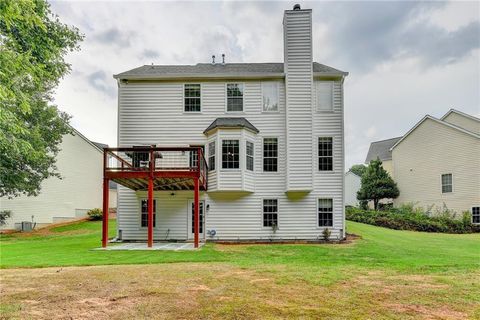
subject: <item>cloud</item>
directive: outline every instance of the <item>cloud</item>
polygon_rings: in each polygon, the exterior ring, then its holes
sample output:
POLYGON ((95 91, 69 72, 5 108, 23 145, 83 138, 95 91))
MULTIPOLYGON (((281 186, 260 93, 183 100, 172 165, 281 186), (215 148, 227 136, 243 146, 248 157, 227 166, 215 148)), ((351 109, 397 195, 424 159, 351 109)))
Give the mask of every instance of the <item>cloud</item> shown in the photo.
POLYGON ((131 47, 131 40, 134 35, 134 32, 123 32, 118 29, 114 27, 94 35, 94 40, 101 43, 101 44, 106 45, 113 44, 119 47, 126 48, 131 47))
POLYGON ((90 86, 99 91, 111 97, 115 97, 116 95, 116 89, 112 84, 112 82, 105 72, 101 70, 89 74, 87 78, 90 85, 90 86))
POLYGON ((158 58, 160 55, 157 51, 149 49, 145 49, 142 53, 143 56, 147 58, 158 58))

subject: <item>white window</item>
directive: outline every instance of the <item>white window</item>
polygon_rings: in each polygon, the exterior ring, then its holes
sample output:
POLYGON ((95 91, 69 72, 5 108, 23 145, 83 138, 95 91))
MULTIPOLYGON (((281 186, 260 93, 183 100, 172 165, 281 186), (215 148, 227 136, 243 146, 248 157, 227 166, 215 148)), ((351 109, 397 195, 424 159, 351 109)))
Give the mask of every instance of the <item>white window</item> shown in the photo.
POLYGON ((318 162, 319 171, 333 171, 333 138, 331 137, 319 137, 318 142, 318 162))
POLYGON ((333 225, 333 199, 318 199, 318 226, 321 227, 332 227, 333 225))
MULTIPOLYGON (((141 227, 148 227, 148 200, 146 199, 142 200, 141 201, 141 227)), ((156 225, 156 201, 157 200, 153 199, 153 227, 157 226, 156 225)))
POLYGON ((276 199, 264 199, 263 202, 263 227, 278 227, 278 200, 276 199))
POLYGON ((268 172, 274 172, 278 171, 278 139, 276 138, 264 138, 263 143, 263 171, 268 172))
POLYGON ((246 143, 246 169, 252 171, 254 170, 254 145, 252 142, 248 141, 246 143))
POLYGON ((222 168, 225 169, 238 169, 239 167, 239 140, 222 140, 222 168))
POLYGON ((333 111, 333 82, 332 82, 320 81, 322 82, 317 82, 317 111, 321 112, 324 111, 333 111))
POLYGON ((215 169, 215 161, 216 145, 215 141, 213 141, 208 144, 208 163, 209 171, 214 171, 215 169))
POLYGON ((263 109, 261 109, 265 112, 277 112, 279 109, 279 95, 278 82, 263 82, 262 85, 262 99, 263 109))
POLYGON ((187 112, 200 112, 201 110, 201 85, 199 84, 185 84, 184 87, 184 111, 187 112))
POLYGON ((239 83, 228 83, 227 86, 227 112, 239 112, 243 111, 243 101, 244 89, 244 85, 239 83))
POLYGON ((442 189, 442 193, 451 193, 453 189, 452 174, 442 174, 441 177, 442 189))

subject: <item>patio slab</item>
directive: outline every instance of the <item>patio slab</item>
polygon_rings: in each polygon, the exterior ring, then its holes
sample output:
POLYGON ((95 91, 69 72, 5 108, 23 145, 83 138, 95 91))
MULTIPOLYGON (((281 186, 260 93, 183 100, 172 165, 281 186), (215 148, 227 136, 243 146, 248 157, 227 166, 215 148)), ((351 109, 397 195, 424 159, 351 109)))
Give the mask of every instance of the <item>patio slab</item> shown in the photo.
MULTIPOLYGON (((193 243, 182 243, 173 242, 169 243, 153 243, 153 247, 149 248, 146 243, 129 243, 111 244, 105 248, 97 248, 93 250, 103 250, 110 251, 125 250, 129 251, 142 250, 150 251, 155 250, 175 251, 192 250, 196 250, 193 243)), ((199 242, 199 247, 201 247, 205 244, 199 242)))

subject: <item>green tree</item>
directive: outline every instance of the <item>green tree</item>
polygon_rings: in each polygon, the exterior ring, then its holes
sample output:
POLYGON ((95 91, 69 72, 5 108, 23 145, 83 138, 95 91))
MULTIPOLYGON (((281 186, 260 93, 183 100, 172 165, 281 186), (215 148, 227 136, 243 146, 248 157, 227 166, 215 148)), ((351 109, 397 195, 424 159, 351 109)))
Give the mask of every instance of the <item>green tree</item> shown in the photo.
POLYGON ((79 49, 78 43, 83 39, 77 28, 68 26, 60 22, 59 18, 52 13, 49 4, 44 0, 0 0, 0 196, 35 195, 39 193, 41 181, 52 176, 60 177, 55 164, 55 158, 59 150, 59 145, 64 134, 72 133, 68 124, 69 116, 52 104, 53 91, 62 77, 69 73, 70 65, 63 60, 67 53, 79 49))
POLYGON ((352 166, 349 171, 350 171, 359 176, 360 177, 362 177, 367 168, 365 165, 361 164, 354 164, 356 165, 352 165, 352 166))
POLYGON ((397 198, 399 195, 399 191, 396 184, 387 172, 383 169, 381 160, 377 159, 371 161, 361 179, 361 187, 357 194, 357 200, 373 200, 374 204, 374 209, 377 210, 379 201, 385 198, 397 198))

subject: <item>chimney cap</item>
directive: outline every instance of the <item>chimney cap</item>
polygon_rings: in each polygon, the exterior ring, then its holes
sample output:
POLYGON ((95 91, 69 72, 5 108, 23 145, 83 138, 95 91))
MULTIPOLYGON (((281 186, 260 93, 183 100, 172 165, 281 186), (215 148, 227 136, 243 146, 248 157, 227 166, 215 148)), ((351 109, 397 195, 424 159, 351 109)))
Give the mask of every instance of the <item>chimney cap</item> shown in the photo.
POLYGON ((300 4, 296 4, 293 6, 293 10, 301 10, 301 8, 300 4))

